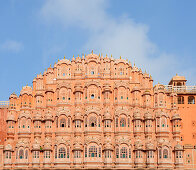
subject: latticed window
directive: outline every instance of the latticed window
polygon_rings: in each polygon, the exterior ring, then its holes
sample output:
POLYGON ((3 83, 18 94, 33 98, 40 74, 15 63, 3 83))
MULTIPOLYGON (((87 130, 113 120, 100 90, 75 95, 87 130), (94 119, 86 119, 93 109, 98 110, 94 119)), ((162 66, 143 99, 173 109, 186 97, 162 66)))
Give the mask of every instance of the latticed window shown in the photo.
POLYGON ((85 127, 87 127, 87 118, 85 116, 85 127))
POLYGON ((101 147, 99 147, 99 157, 101 157, 101 147))
POLYGON ((128 127, 130 127, 130 118, 128 118, 128 127))
POLYGON ((74 158, 81 158, 81 151, 74 151, 74 158))
POLYGON ((25 153, 25 159, 28 159, 28 150, 26 150, 25 153))
POLYGON ((95 146, 90 146, 89 149, 89 157, 97 157, 97 147, 95 146))
POLYGON ((44 158, 50 158, 50 151, 44 151, 44 158))
POLYGON ((119 158, 119 148, 117 146, 116 151, 116 158, 119 158))
POLYGON ((51 128, 52 122, 50 121, 46 121, 45 124, 45 128, 51 128))
POLYGON ((33 151, 33 158, 39 158, 39 151, 33 151))
POLYGON ((19 151, 19 159, 24 159, 24 151, 25 150, 21 149, 19 151))
POLYGON ((127 148, 126 147, 122 147, 120 151, 120 157, 123 158, 127 158, 127 148))
POLYGON ((11 151, 5 151, 5 158, 7 159, 11 159, 11 151))
POLYGON ((68 118, 68 128, 70 128, 70 118, 68 118))
POLYGON ((163 151, 163 158, 168 158, 168 151, 169 150, 165 149, 163 151))
POLYGON ((59 153, 58 158, 66 158, 66 151, 64 147, 62 147, 59 149, 59 153))
POLYGON ((111 158, 111 151, 110 150, 106 150, 105 153, 105 158, 111 158))
POLYGON ((105 120, 105 121, 104 124, 105 122, 105 127, 111 127, 111 120, 105 120))
POLYGON ((166 127, 166 119, 167 118, 163 117, 161 119, 161 125, 162 127, 166 127))
POLYGON ((159 151, 159 158, 162 158, 162 152, 160 148, 159 151))
POLYGON ((57 146, 55 146, 55 158, 57 158, 57 146))
POLYGON ((71 157, 70 156, 69 147, 67 147, 67 158, 71 157))
POLYGON ((148 151, 147 154, 147 158, 154 158, 153 151, 148 151))
POLYGON ((75 122, 75 126, 76 128, 80 128, 81 126, 81 121, 80 120, 76 120, 75 122))
POLYGON ((91 116, 89 119, 89 126, 92 127, 96 127, 97 125, 97 118, 95 116, 91 116))
POLYGON ((63 118, 61 119, 60 120, 60 127, 65 127, 66 126, 66 122, 64 118, 63 118))
POLYGON ((129 148, 129 158, 131 158, 131 148, 129 148))
POLYGON ((87 157, 87 147, 85 147, 85 157, 87 157))
POLYGON ((121 118, 120 121, 120 127, 125 127, 126 125, 126 119, 125 118, 121 118))

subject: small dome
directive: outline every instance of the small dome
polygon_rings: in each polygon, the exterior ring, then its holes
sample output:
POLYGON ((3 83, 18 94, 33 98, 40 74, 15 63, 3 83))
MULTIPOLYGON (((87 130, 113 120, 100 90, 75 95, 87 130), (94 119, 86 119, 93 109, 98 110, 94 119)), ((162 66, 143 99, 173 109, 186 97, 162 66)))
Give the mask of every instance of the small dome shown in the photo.
POLYGON ((107 120, 112 120, 112 117, 110 113, 109 112, 105 112, 104 115, 104 119, 107 120))
POLYGON ((71 64, 71 63, 67 58, 66 60, 64 56, 64 59, 63 59, 59 61, 58 61, 57 65, 66 64, 71 64))
POLYGON ((12 146, 9 144, 8 144, 4 146, 4 151, 12 151, 12 146))
POLYGON ((175 145, 174 150, 184 150, 182 145, 180 145, 179 143, 175 145))
POLYGON ((28 86, 24 86, 21 91, 20 94, 21 95, 25 94, 32 95, 32 87, 28 86))
POLYGON ((37 75, 37 79, 43 79, 43 75, 41 73, 37 75))
POLYGON ((144 114, 144 119, 147 120, 152 120, 153 119, 153 115, 151 113, 147 112, 144 114))
POLYGON ((172 117, 172 120, 181 120, 181 119, 180 115, 176 113, 176 115, 175 113, 172 117))
POLYGON ((104 150, 113 150, 113 148, 112 144, 108 143, 105 143, 104 146, 104 150))
POLYGON ((14 91, 10 96, 9 99, 13 98, 17 98, 17 96, 14 91))
POLYGON ((133 114, 133 119, 136 120, 142 119, 141 116, 140 112, 138 111, 140 110, 136 110, 133 114))

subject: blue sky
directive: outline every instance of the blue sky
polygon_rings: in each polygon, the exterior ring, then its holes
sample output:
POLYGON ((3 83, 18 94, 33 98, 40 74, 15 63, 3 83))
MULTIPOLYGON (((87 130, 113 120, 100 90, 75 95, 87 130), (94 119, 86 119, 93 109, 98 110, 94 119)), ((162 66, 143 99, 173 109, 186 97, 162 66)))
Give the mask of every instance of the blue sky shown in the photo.
POLYGON ((129 60, 143 70, 147 70, 152 76, 155 83, 159 82, 165 84, 177 73, 186 76, 189 85, 196 85, 196 70, 195 66, 196 60, 196 1, 192 0, 187 1, 169 0, 104 0, 90 0, 78 1, 74 0, 70 1, 62 0, 50 0, 44 1, 36 0, 30 1, 22 0, 18 1, 14 0, 2 0, 0 3, 0 85, 0 100, 8 100, 9 96, 12 92, 16 92, 18 95, 22 87, 27 84, 32 86, 32 81, 35 76, 47 68, 56 61, 64 56, 69 59, 74 55, 89 54, 93 48, 94 53, 100 53, 112 55, 116 58, 122 57, 129 60))

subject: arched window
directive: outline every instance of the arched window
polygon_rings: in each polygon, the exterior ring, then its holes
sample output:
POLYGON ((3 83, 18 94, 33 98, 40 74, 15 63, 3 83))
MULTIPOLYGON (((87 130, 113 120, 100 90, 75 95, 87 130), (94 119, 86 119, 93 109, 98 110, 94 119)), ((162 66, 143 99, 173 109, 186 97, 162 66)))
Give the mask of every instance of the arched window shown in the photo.
POLYGON ((60 127, 65 127, 66 126, 66 122, 64 118, 63 117, 60 121, 60 127))
POLYGON ((161 119, 161 125, 162 127, 166 127, 166 119, 167 118, 163 117, 161 119))
POLYGON ((116 118, 116 127, 118 127, 118 118, 116 118))
POLYGON ((28 159, 28 150, 26 150, 25 153, 25 159, 28 159))
POLYGON ((66 151, 64 147, 62 147, 59 149, 59 153, 58 158, 66 158, 66 151))
POLYGON ((5 158, 7 159, 11 159, 11 151, 5 151, 5 158))
POLYGON ((70 118, 68 118, 68 128, 70 128, 70 118))
POLYGON ((117 146, 116 151, 116 158, 119 158, 119 148, 117 146))
POLYGON ((184 97, 182 96, 178 96, 178 104, 184 104, 184 97))
POLYGON ((19 159, 24 159, 24 151, 25 150, 21 149, 19 151, 19 159))
POLYGON ((189 96, 188 99, 188 104, 195 104, 195 97, 193 96, 189 96))
POLYGON ((120 121, 120 127, 125 127, 126 125, 126 119, 125 118, 121 118, 120 121))
POLYGON ((97 157, 97 147, 95 146, 90 146, 89 149, 89 157, 97 157))
POLYGON ((96 127, 97 125, 97 120, 95 116, 91 116, 89 119, 89 126, 92 127, 96 127))
POLYGON ((91 99, 94 99, 95 98, 94 94, 91 94, 91 99))
POLYGON ((67 157, 68 159, 70 154, 69 151, 69 147, 67 147, 67 157))
POLYGON ((127 148, 126 147, 122 147, 120 151, 120 158, 127 158, 127 148))
POLYGON ((168 151, 169 150, 165 149, 163 151, 163 158, 168 158, 168 151))

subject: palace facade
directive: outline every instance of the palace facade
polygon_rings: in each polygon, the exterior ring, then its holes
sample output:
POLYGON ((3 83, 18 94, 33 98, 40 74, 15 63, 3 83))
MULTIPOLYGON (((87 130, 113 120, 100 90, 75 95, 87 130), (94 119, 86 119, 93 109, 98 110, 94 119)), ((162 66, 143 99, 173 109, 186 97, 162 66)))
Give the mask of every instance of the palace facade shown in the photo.
MULTIPOLYGON (((108 56, 104 57, 91 53, 89 55, 75 58, 73 57, 71 61, 64 58, 48 68, 43 74, 40 73, 33 81, 33 87, 28 86, 24 86, 21 91, 19 97, 14 93, 10 95, 6 123, 7 123, 6 138, 3 145, 0 145, 0 167, 4 169, 15 168, 62 168, 66 169, 71 168, 112 168, 116 169, 147 168, 157 168, 170 169, 177 168, 181 169, 186 168, 194 168, 195 149, 193 143, 196 141, 191 138, 191 142, 186 138, 186 134, 191 131, 183 121, 188 118, 191 122, 191 117, 186 118, 182 108, 179 112, 179 101, 184 100, 184 106, 188 107, 188 96, 184 83, 180 89, 175 87, 177 83, 187 82, 176 76, 173 78, 168 86, 158 84, 153 87, 153 80, 151 76, 122 58, 118 59, 114 59, 108 56), (186 142, 193 145, 185 146, 186 142), (180 99, 186 94, 187 98, 180 99), (185 93, 181 93, 183 89, 185 93)), ((190 92, 193 97, 191 101, 194 103, 194 93, 190 92)))

